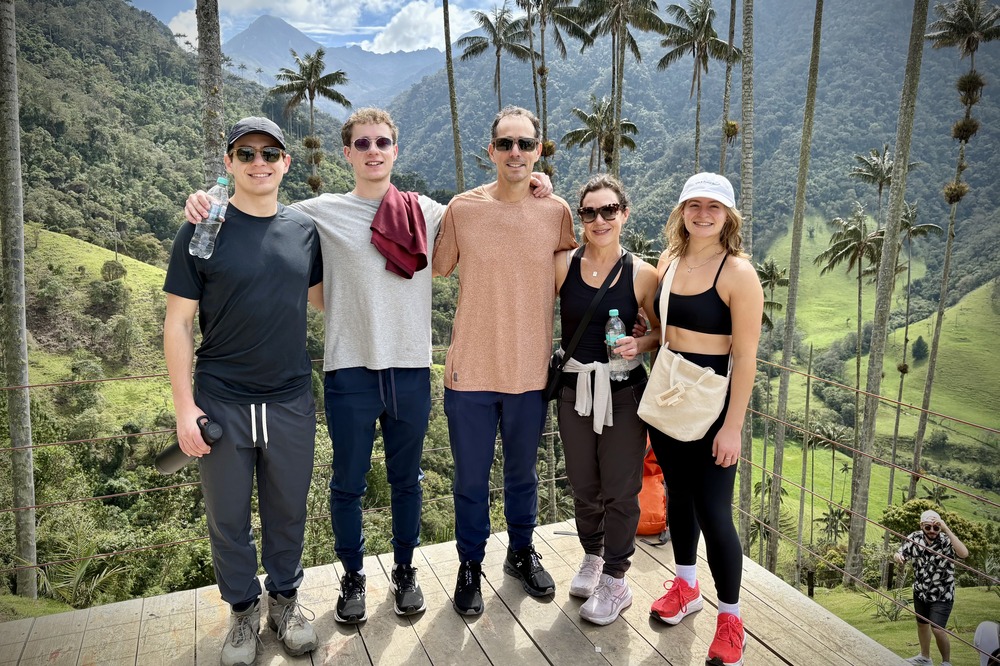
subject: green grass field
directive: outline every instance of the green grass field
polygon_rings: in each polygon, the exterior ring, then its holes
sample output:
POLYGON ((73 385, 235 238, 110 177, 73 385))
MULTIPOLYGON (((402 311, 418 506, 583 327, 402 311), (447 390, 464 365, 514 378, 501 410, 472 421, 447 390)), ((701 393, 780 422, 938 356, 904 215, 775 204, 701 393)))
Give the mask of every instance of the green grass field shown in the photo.
MULTIPOLYGON (((903 611, 896 621, 875 617, 870 600, 864 594, 840 589, 832 590, 817 588, 815 599, 822 606, 903 658, 908 658, 919 653, 915 621, 911 613, 903 611)), ((954 607, 947 628, 959 638, 951 638, 952 666, 979 666, 979 654, 971 646, 977 625, 984 620, 997 620, 1000 616, 1000 595, 997 591, 981 588, 958 588, 954 607)), ((936 664, 940 662, 940 655, 932 641, 931 655, 936 664)), ((905 594, 906 598, 911 598, 913 594, 905 594)))

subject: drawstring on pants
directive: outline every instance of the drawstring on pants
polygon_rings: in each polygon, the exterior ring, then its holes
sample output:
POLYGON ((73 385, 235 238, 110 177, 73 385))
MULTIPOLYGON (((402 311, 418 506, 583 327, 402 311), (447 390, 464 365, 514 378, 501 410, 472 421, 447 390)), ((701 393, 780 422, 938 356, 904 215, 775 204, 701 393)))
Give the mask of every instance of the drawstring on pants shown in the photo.
MULTIPOLYGON (((263 448, 267 448, 268 439, 267 420, 267 407, 266 403, 261 403, 261 426, 263 441, 263 448)), ((256 405, 250 404, 251 428, 251 439, 256 447, 258 439, 257 428, 256 405)))

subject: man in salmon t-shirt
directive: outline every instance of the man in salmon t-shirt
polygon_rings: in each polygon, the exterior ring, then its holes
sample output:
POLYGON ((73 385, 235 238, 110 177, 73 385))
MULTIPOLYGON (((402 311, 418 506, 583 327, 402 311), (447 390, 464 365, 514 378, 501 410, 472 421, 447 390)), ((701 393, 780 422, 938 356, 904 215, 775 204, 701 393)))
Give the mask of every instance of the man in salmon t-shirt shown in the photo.
POLYGON ((497 181, 457 195, 447 207, 433 255, 434 274, 448 276, 459 265, 459 298, 446 362, 444 407, 449 422, 450 442, 455 464, 454 493, 457 547, 461 563, 453 603, 456 612, 474 616, 483 613, 480 579, 486 541, 490 536, 489 482, 498 425, 503 445, 505 515, 508 527, 509 545, 503 571, 519 580, 528 594, 541 597, 554 593, 555 586, 531 544, 537 511, 536 456, 547 412, 543 395, 553 334, 554 282, 553 253, 576 246, 570 209, 564 200, 556 196, 541 199, 531 196, 530 174, 541 153, 539 120, 524 108, 507 106, 494 119, 488 152, 497 169, 497 181))

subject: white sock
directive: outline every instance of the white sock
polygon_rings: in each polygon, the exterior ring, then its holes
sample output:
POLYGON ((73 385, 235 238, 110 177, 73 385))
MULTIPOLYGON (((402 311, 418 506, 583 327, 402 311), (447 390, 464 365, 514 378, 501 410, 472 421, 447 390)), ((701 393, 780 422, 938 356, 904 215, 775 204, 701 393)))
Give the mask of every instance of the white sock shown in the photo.
POLYGON ((739 602, 732 604, 719 601, 718 608, 718 612, 720 615, 724 613, 728 613, 740 618, 740 609, 739 602))
POLYGON ((357 571, 356 573, 361 574, 359 575, 365 576, 365 570, 363 566, 362 568, 357 571))
POLYGON ((695 587, 697 579, 697 565, 676 565, 676 573, 677 577, 683 579, 691 588, 695 587))

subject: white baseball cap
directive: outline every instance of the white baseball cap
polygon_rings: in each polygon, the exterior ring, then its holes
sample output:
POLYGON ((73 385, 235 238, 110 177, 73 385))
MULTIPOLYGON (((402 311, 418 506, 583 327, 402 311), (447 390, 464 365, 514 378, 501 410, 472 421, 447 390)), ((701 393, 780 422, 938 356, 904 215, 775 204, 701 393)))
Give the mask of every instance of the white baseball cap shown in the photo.
POLYGON ((932 510, 925 510, 921 515, 920 520, 920 524, 931 523, 942 520, 940 516, 936 511, 932 510))
POLYGON ((690 177, 686 182, 678 201, 679 204, 693 198, 708 198, 716 200, 731 208, 735 206, 735 198, 733 186, 727 178, 718 174, 707 172, 703 172, 690 177))

